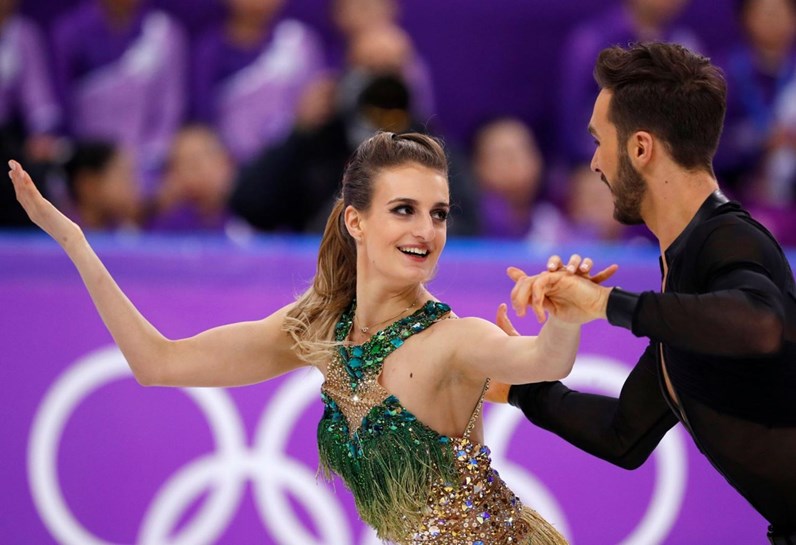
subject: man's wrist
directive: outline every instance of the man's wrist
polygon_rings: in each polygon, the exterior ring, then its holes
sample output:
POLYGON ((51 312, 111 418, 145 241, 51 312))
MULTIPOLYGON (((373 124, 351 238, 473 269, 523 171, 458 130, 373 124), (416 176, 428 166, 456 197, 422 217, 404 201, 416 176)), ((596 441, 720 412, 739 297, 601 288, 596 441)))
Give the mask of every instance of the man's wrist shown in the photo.
POLYGON ((639 294, 626 291, 616 287, 611 289, 608 294, 605 311, 607 320, 613 325, 623 327, 627 329, 632 330, 633 321, 640 298, 639 294))

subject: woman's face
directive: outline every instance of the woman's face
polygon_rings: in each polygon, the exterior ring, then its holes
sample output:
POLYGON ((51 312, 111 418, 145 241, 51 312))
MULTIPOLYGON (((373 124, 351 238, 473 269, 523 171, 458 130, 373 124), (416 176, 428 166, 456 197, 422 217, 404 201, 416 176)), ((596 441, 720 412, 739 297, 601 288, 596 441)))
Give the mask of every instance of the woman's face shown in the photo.
POLYGON ((374 179, 374 190, 370 209, 364 213, 356 211, 357 222, 348 225, 357 242, 357 249, 360 254, 359 264, 366 269, 357 274, 375 275, 400 283, 425 282, 433 276, 440 255, 446 243, 447 217, 450 209, 448 182, 444 173, 413 163, 409 163, 383 170, 374 179))

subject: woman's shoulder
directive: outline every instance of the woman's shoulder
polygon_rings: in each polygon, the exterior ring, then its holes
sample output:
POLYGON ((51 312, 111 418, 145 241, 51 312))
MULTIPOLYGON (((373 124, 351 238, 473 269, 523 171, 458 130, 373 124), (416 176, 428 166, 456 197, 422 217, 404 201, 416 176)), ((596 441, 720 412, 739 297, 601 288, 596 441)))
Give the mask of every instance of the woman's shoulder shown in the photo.
POLYGON ((452 310, 442 319, 441 319, 436 327, 438 332, 458 338, 460 337, 466 339, 470 335, 485 334, 497 328, 496 325, 485 319, 473 316, 458 316, 452 310))

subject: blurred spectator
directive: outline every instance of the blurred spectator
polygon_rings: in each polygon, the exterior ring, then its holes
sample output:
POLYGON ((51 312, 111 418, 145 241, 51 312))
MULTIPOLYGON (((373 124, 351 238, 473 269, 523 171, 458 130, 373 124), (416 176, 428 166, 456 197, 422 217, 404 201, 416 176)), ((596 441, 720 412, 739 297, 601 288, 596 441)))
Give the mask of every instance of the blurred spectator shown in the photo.
POLYGON ((543 237, 556 237, 562 222, 561 216, 552 204, 537 200, 543 188, 544 161, 532 132, 521 120, 505 117, 486 122, 477 132, 473 140, 472 160, 479 191, 480 232, 481 236, 517 239, 543 237))
MULTIPOLYGON (((55 97, 50 77, 50 69, 42 36, 34 22, 16 13, 17 2, 13 0, 0 0, 0 159, 4 165, 10 159, 18 159, 35 170, 30 173, 40 180, 46 179, 40 168, 56 159, 59 147, 55 132, 62 120, 62 113, 55 97)), ((12 187, 7 184, 0 184, 0 226, 29 226, 30 222, 16 201, 12 187)))
MULTIPOLYGON (((298 124, 285 141, 262 151, 255 159, 241 170, 231 201, 232 210, 258 229, 270 231, 321 232, 338 190, 345 164, 358 144, 378 130, 401 132, 425 129, 414 122, 411 112, 411 98, 407 87, 399 77, 391 75, 373 77, 361 93, 354 112, 338 110, 327 120, 312 116, 313 123, 298 124)), ((475 214, 471 182, 461 162, 453 155, 451 161, 450 177, 452 201, 460 206, 452 209, 450 231, 454 234, 475 234, 475 214)), ((326 93, 334 89, 327 87, 326 93)))
POLYGON ((157 193, 148 228, 160 231, 224 231, 232 219, 226 207, 235 175, 235 169, 233 161, 217 134, 208 126, 193 124, 181 129, 173 141, 163 178, 157 193))
MULTIPOLYGON (((349 43, 355 36, 364 31, 372 28, 387 25, 397 24, 399 15, 399 8, 395 0, 332 0, 331 7, 332 11, 331 15, 333 23, 342 36, 345 43, 349 43)), ((345 51, 338 51, 334 53, 341 57, 345 55, 345 51)), ((338 63, 343 65, 343 58, 337 58, 338 63)))
POLYGON ((292 127, 297 102, 306 85, 318 76, 324 65, 324 56, 319 37, 307 25, 291 19, 276 22, 275 17, 285 0, 226 0, 227 16, 200 38, 195 51, 193 92, 197 119, 217 128, 222 139, 236 161, 245 162, 262 147, 279 141, 287 135, 292 127))
POLYGON ((796 58, 796 0, 738 0, 738 13, 744 40, 723 54, 717 62, 723 67, 728 83, 728 107, 725 126, 716 160, 717 174, 723 185, 750 204, 759 204, 783 207, 793 203, 796 177, 796 58))
POLYGON ((581 24, 574 29, 565 42, 561 68, 562 72, 559 120, 558 155, 570 166, 575 167, 589 163, 594 150, 592 140, 586 129, 591 115, 592 106, 599 89, 592 76, 595 59, 603 48, 616 44, 625 45, 631 42, 646 41, 663 41, 679 43, 693 50, 700 50, 700 45, 697 36, 690 30, 674 23, 690 0, 623 0, 621 4, 581 24))
POLYGON ((110 140, 128 148, 139 175, 139 183, 149 192, 165 157, 171 139, 182 120, 185 107, 187 55, 184 31, 168 14, 150 7, 148 0, 90 0, 70 10, 56 22, 54 34, 54 51, 59 88, 68 118, 70 131, 76 138, 100 138, 110 140))
POLYGON ((332 64, 343 71, 338 93, 341 107, 354 111, 359 94, 373 75, 391 73, 399 75, 409 87, 413 98, 413 112, 418 121, 425 122, 435 113, 432 79, 428 66, 416 50, 411 38, 398 24, 399 9, 395 0, 332 0, 332 19, 342 39, 341 52, 332 51, 332 64))
POLYGON ((479 189, 480 235, 488 237, 523 239, 536 246, 574 243, 626 241, 640 236, 640 230, 628 229, 613 218, 614 207, 611 192, 600 180, 600 175, 585 167, 575 170, 566 182, 560 209, 549 197, 545 182, 548 178, 545 171, 545 164, 532 130, 520 120, 503 116, 482 125, 473 139, 473 165, 479 189))
POLYGON ((77 141, 71 157, 64 166, 69 194, 73 207, 71 217, 86 230, 96 230, 137 229, 142 209, 142 201, 131 158, 121 147, 109 141, 97 140, 77 141))

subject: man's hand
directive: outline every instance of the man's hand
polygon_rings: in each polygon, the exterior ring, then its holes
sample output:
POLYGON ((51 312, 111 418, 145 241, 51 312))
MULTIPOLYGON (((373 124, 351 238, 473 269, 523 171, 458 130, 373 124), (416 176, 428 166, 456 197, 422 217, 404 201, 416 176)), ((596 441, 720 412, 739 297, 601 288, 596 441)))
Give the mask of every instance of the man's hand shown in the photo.
POLYGON ((590 272, 592 264, 590 259, 581 260, 580 256, 573 255, 566 267, 558 256, 553 256, 548 262, 548 271, 531 277, 519 268, 508 267, 507 274, 516 282, 511 294, 512 305, 518 316, 525 316, 527 306, 531 307, 540 323, 546 320, 546 311, 551 313, 563 321, 574 323, 585 323, 592 320, 605 317, 608 295, 611 289, 602 287, 598 284, 613 275, 618 270, 618 265, 612 265, 592 276, 590 272))

